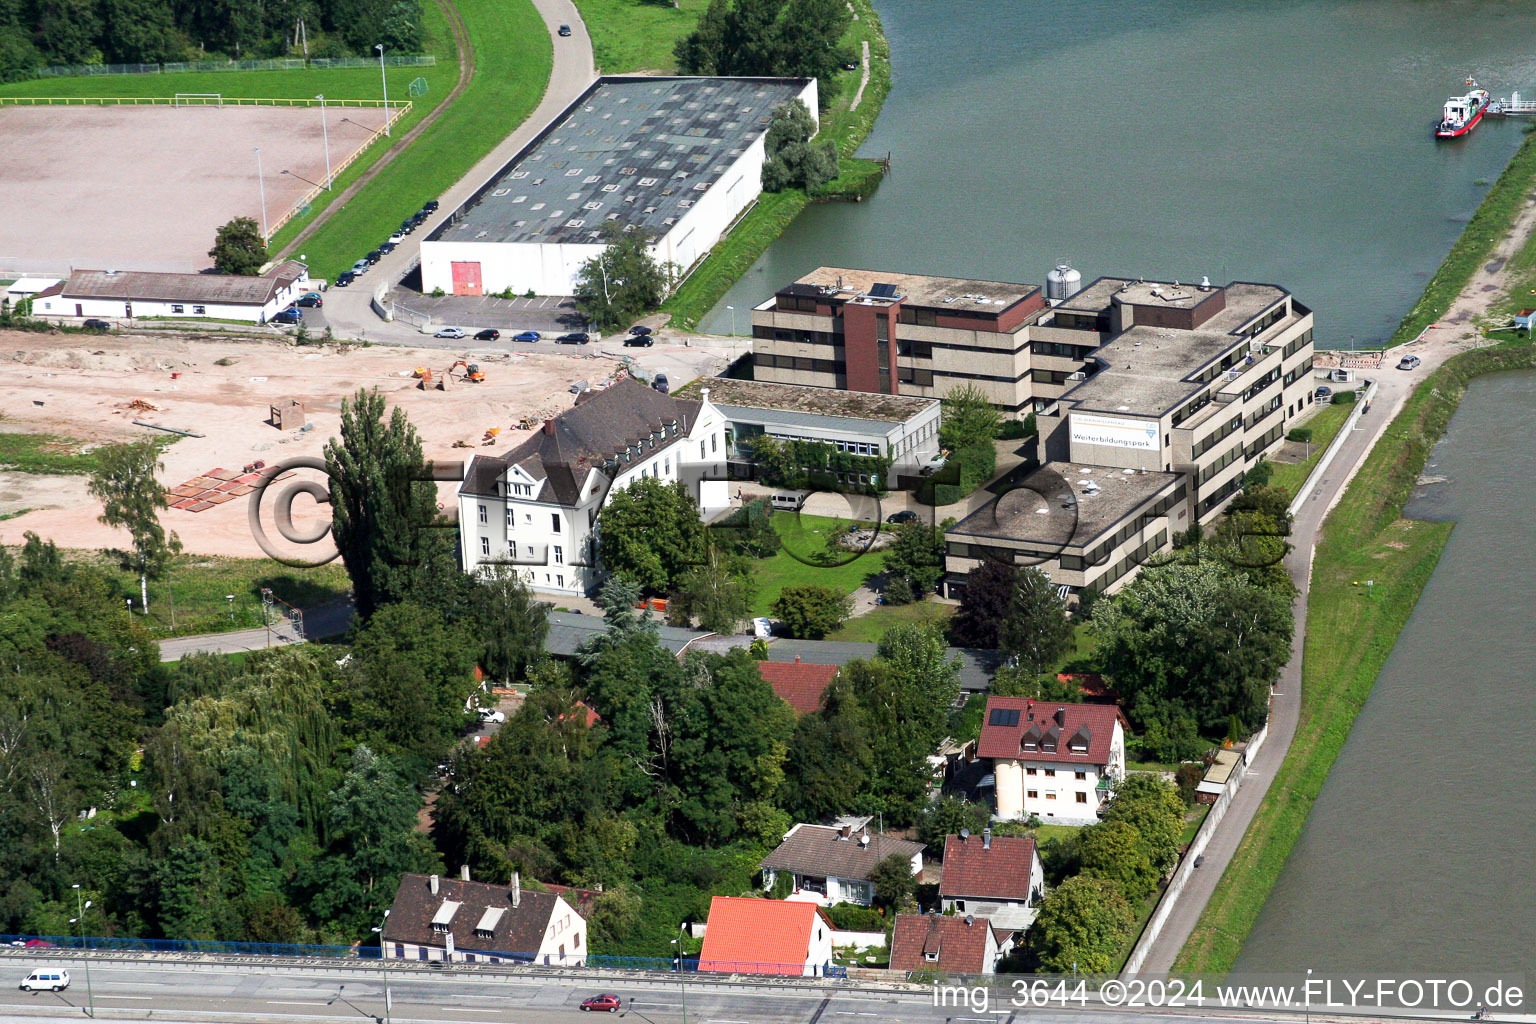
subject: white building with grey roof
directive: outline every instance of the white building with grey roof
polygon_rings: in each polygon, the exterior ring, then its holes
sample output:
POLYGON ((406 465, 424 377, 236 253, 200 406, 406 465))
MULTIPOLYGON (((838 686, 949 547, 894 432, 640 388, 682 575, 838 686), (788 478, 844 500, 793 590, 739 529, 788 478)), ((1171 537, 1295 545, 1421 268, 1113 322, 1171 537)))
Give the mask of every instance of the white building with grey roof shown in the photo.
POLYGON ((49 318, 99 318, 112 321, 148 317, 214 318, 262 323, 300 298, 312 286, 305 263, 285 259, 260 276, 103 270, 76 270, 66 279, 36 293, 33 297, 34 314, 49 318))
POLYGON ((571 294, 580 265, 602 251, 602 228, 609 223, 644 229, 653 239, 652 257, 686 275, 760 193, 768 124, 774 107, 799 98, 815 118, 818 107, 816 79, 606 76, 599 79, 421 244, 422 289, 466 296, 511 291, 555 295, 571 294))
POLYGON ((571 595, 587 594, 601 582, 596 541, 600 528, 600 511, 612 493, 640 479, 653 478, 665 483, 684 482, 703 509, 724 506, 725 421, 704 390, 694 401, 664 395, 628 377, 608 389, 584 394, 576 407, 547 422, 523 442, 503 455, 474 457, 458 494, 461 558, 464 571, 478 572, 500 566, 514 571, 532 590, 571 595))

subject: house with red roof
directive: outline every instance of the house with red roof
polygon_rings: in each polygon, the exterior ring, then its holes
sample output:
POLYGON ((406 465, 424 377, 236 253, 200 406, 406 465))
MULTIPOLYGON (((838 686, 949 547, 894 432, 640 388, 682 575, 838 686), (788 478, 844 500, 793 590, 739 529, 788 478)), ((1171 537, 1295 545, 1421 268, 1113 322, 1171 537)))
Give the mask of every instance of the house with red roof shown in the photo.
POLYGON ((817 904, 752 898, 715 896, 712 900, 698 970, 716 973, 819 977, 832 963, 834 925, 817 904))
POLYGON ((986 917, 994 928, 1012 933, 1024 931, 1032 924, 1045 891, 1043 867, 1034 839, 1026 837, 993 837, 989 826, 978 838, 967 831, 946 837, 942 875, 939 886, 942 909, 947 913, 986 917))
POLYGON ((999 933, 988 919, 973 915, 901 914, 896 917, 892 935, 890 966, 891 970, 910 971, 924 970, 969 974, 995 974, 998 961, 1013 948, 1012 932, 999 933))
POLYGON ((1045 823, 1077 825, 1094 824, 1125 770, 1125 733, 1118 707, 1104 704, 1060 704, 1019 697, 989 696, 977 750, 978 757, 990 760, 995 790, 995 814, 1001 819, 1026 819, 1035 814, 1045 823))
POLYGON ((778 696, 793 708, 797 716, 813 713, 821 709, 824 692, 839 672, 839 666, 805 663, 797 655, 793 662, 762 661, 757 663, 760 674, 778 696))

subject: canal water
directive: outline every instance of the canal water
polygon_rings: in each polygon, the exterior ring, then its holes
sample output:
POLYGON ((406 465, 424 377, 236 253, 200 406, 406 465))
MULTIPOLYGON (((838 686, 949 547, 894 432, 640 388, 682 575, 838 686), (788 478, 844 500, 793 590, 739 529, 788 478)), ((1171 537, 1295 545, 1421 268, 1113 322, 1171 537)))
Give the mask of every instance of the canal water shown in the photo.
MULTIPOLYGON (((1536 94, 1536 5, 1488 0, 1079 0, 1066 4, 1036 0, 877 0, 893 50, 895 87, 863 153, 891 157, 894 171, 869 202, 810 207, 715 309, 705 327, 746 333, 749 308, 804 272, 824 264, 1040 283, 1053 264, 1067 259, 1089 279, 1105 274, 1279 282, 1316 310, 1320 346, 1375 345, 1390 335, 1522 139, 1520 121, 1487 121, 1465 140, 1436 143, 1429 132, 1443 102, 1471 74, 1495 95, 1536 94)), ((1459 522, 1438 569, 1357 724, 1238 966, 1243 970, 1525 970, 1536 984, 1536 707, 1530 680, 1536 665, 1536 555, 1529 515, 1536 498, 1536 375, 1504 375, 1475 383, 1427 472, 1448 477, 1416 497, 1413 512, 1459 522)))
POLYGON ((1520 121, 1485 121, 1468 139, 1437 143, 1429 133, 1444 101, 1471 75, 1498 97, 1517 89, 1536 97, 1536 6, 1496 0, 1378 0, 1276 3, 1271 0, 876 0, 893 50, 894 88, 862 153, 892 157, 892 174, 865 203, 809 207, 718 305, 703 326, 724 333, 749 333, 749 308, 818 264, 1042 283, 1051 265, 1070 260, 1088 281, 1103 274, 1281 283, 1317 311, 1317 338, 1323 347, 1373 343, 1390 335, 1486 192, 1520 141, 1520 121))
POLYGON ((1408 507, 1410 517, 1453 520, 1456 526, 1437 566, 1310 814, 1305 828, 1235 967, 1240 971, 1293 970, 1307 966, 1335 974, 1365 971, 1494 973, 1517 970, 1536 981, 1536 711, 1531 680, 1536 671, 1536 633, 1530 625, 1536 602, 1536 545, 1532 544, 1530 512, 1536 501, 1536 372, 1497 374, 1474 381, 1425 469, 1425 479, 1444 479, 1420 488, 1408 507))

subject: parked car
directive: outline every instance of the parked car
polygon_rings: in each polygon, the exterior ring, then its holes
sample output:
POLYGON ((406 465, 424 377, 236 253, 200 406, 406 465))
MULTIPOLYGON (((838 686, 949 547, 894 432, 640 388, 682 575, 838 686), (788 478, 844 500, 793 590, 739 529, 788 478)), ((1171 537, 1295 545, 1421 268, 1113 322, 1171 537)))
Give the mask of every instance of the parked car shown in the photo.
POLYGON ((365 256, 363 261, 370 266, 378 263, 382 258, 384 254, 379 248, 371 251, 365 256))
MULTIPOLYGON (((621 1007, 621 1000, 616 994, 606 993, 590 997, 580 1002, 581 1011, 596 1011, 617 1012, 621 1007)), ((561 34, 568 34, 566 31, 561 34)))
POLYGON ((45 990, 57 992, 68 988, 70 981, 69 972, 61 968, 42 968, 34 970, 20 983, 19 988, 25 991, 34 991, 45 990))
POLYGON ((919 517, 917 513, 911 510, 902 510, 889 515, 886 520, 887 523, 897 525, 919 521, 919 517))
POLYGON ((351 273, 356 277, 365 274, 372 265, 370 261, 365 258, 355 262, 351 269, 351 273))
POLYGON ((668 377, 663 373, 656 373, 652 380, 652 388, 663 394, 668 394, 670 389, 670 385, 668 377))
POLYGON ((559 336, 555 341, 560 344, 587 344, 590 340, 589 334, 582 332, 573 332, 559 336))
POLYGON ((854 71, 859 69, 861 65, 856 61, 850 61, 848 62, 844 62, 841 66, 842 70, 849 71, 854 71))
POLYGON ((568 389, 569 393, 578 396, 589 390, 591 386, 589 381, 585 380, 580 380, 573 383, 568 389))
POLYGON ((402 221, 397 234, 402 236, 411 234, 419 223, 413 216, 402 221))
POLYGON ((500 336, 499 330, 493 329, 484 329, 477 332, 474 336, 475 340, 482 341, 492 341, 499 340, 500 336))
POLYGON ((1325 385, 1317 387, 1315 394, 1315 399, 1320 400, 1332 397, 1333 391, 1331 387, 1325 385))
POLYGON ((629 329, 628 334, 632 336, 649 336, 654 334, 654 330, 648 326, 640 325, 635 325, 629 329))
POLYGON ((397 246, 396 242, 388 241, 382 243, 377 251, 386 255, 393 251, 397 246))
POLYGON ((568 24, 561 24, 558 29, 558 35, 562 37, 568 37, 572 35, 572 30, 568 24))
POLYGON ((439 338, 458 339, 462 339, 466 337, 468 332, 465 329, 457 327, 443 327, 436 331, 434 337, 439 338))
POLYGON ((417 211, 408 221, 413 229, 419 226, 427 220, 429 216, 426 211, 417 211))
POLYGON ((358 273, 354 270, 347 270, 339 274, 335 282, 335 287, 346 287, 356 279, 358 273))
POLYGON ((520 332, 512 337, 515 342, 526 342, 531 343, 538 342, 542 336, 539 332, 530 330, 520 332))
POLYGON ((317 295, 306 295, 297 300, 296 306, 304 308, 319 308, 323 307, 323 299, 317 295))
POLYGON ((479 714, 481 721, 485 723, 504 723, 507 719, 505 712, 494 708, 481 708, 479 714))
POLYGON ((302 313, 296 308, 290 307, 276 313, 271 317, 269 322, 275 324, 296 325, 302 321, 302 313))
POLYGON ((631 334, 625 336, 623 343, 624 347, 649 347, 653 345, 654 339, 648 335, 643 335, 631 334))
POLYGON ((1397 365, 1397 368, 1401 370, 1412 370, 1418 368, 1421 363, 1420 357, 1413 355, 1404 355, 1397 365))
POLYGON ((402 230, 396 232, 389 237, 386 244, 397 245, 404 241, 406 231, 402 230))
POLYGON ((112 330, 112 325, 108 322, 104 320, 92 318, 84 321, 82 326, 86 329, 90 330, 107 331, 112 330))
POLYGON ((423 211, 429 214, 437 211, 440 205, 438 200, 433 199, 427 201, 422 208, 423 211))

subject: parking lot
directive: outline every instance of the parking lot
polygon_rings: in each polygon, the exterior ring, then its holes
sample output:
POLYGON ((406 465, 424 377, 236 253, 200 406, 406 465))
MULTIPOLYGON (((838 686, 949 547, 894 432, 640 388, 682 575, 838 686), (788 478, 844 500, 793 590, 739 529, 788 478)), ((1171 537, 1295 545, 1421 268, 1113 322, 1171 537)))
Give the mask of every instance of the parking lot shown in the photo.
POLYGON ((568 296, 551 296, 507 299, 491 296, 433 296, 403 288, 395 288, 386 295, 389 300, 413 312, 429 317, 434 325, 463 327, 472 333, 484 328, 498 329, 506 337, 524 330, 533 330, 545 334, 560 334, 585 330, 585 320, 577 310, 573 298, 568 296))

